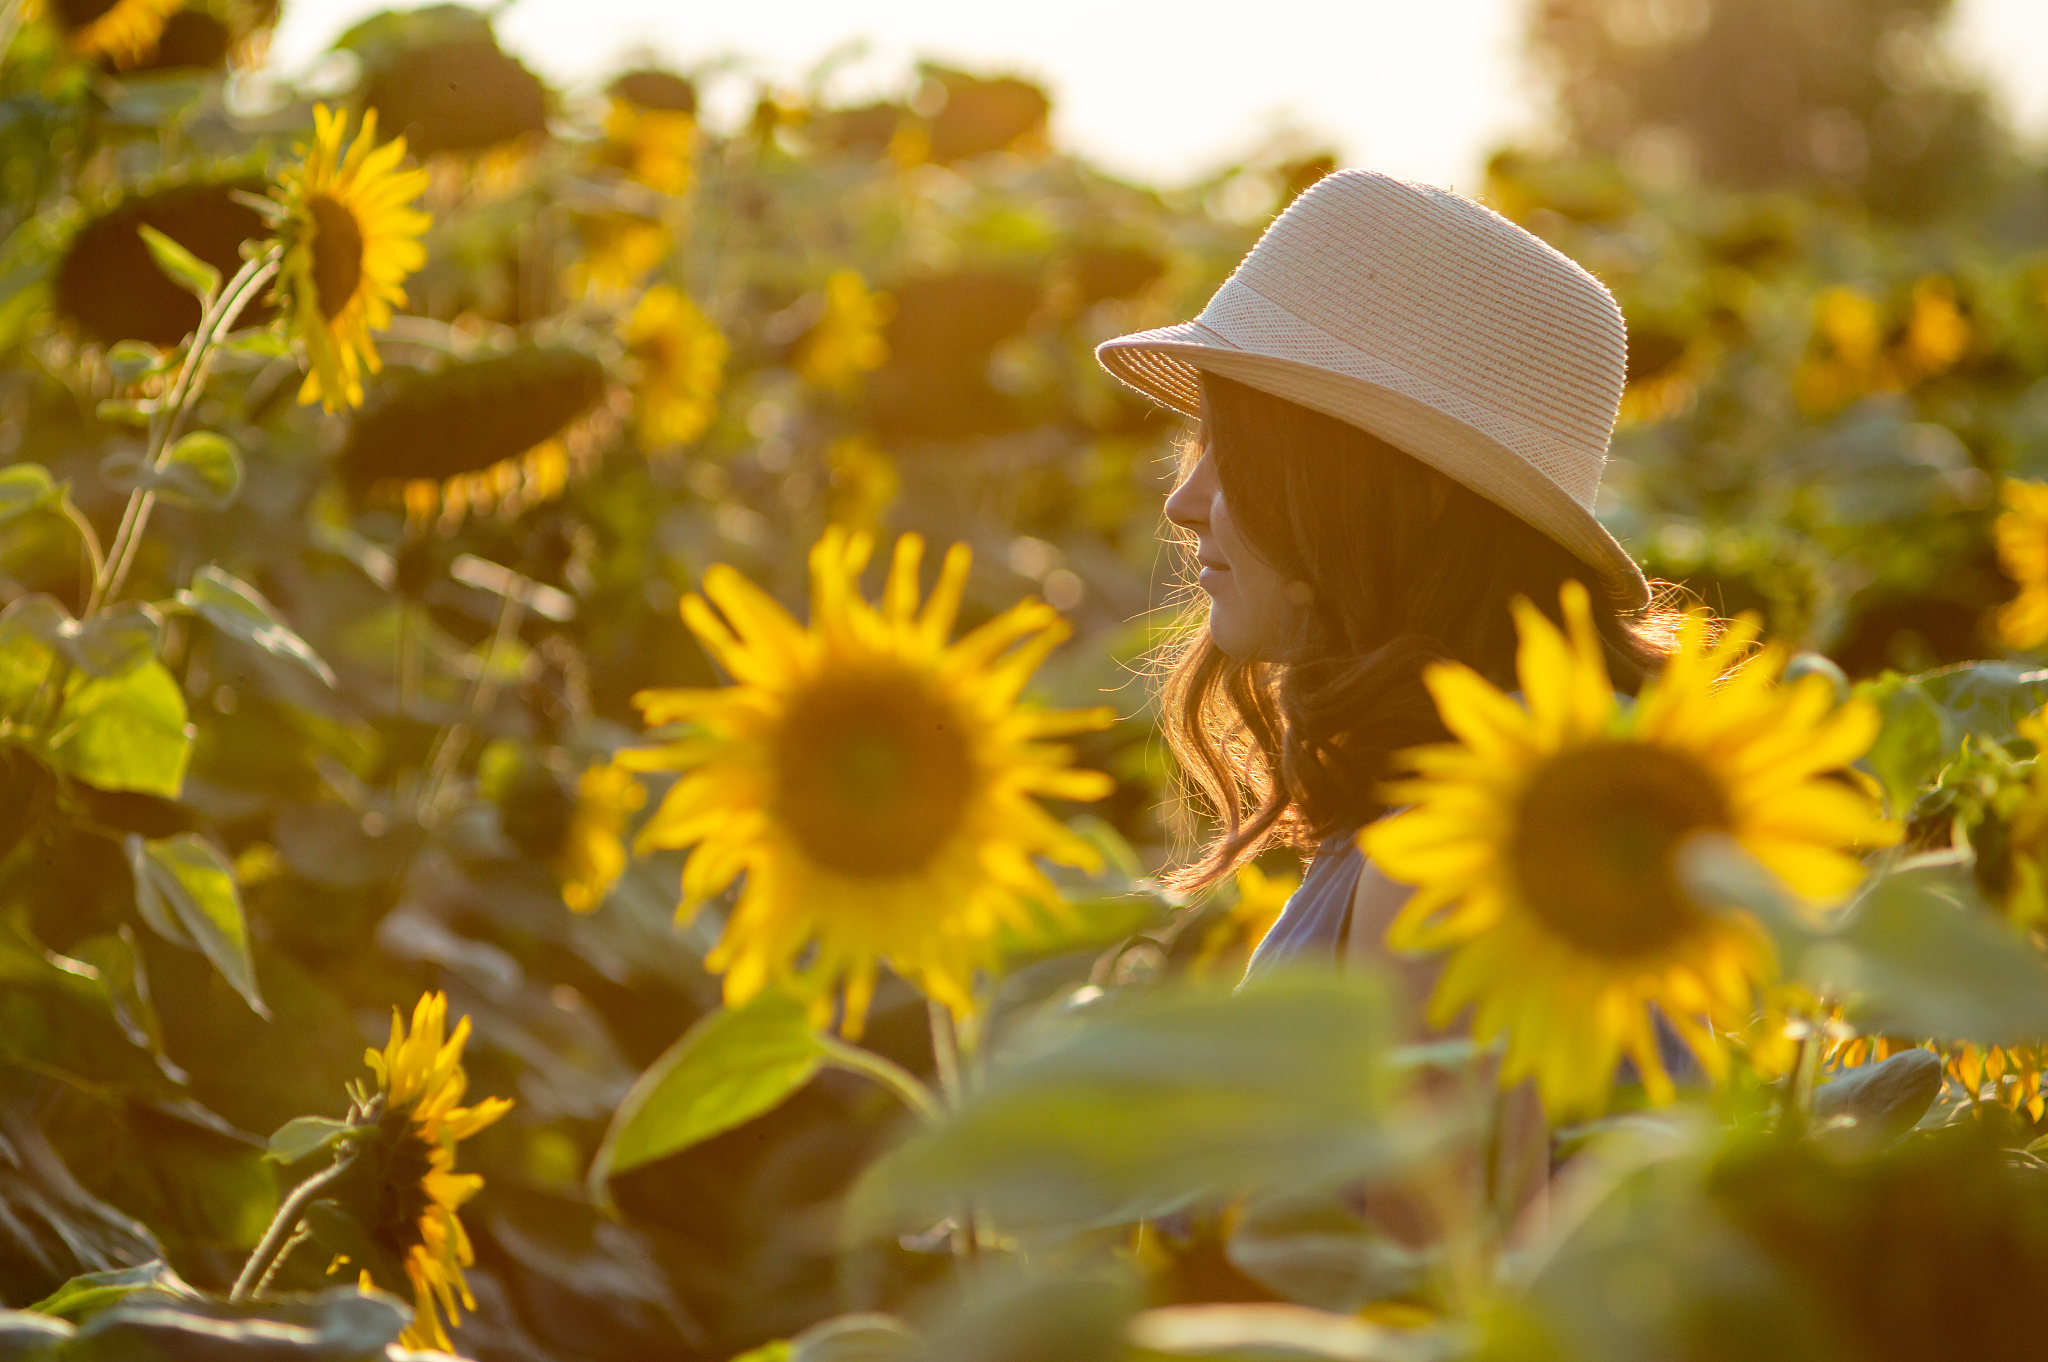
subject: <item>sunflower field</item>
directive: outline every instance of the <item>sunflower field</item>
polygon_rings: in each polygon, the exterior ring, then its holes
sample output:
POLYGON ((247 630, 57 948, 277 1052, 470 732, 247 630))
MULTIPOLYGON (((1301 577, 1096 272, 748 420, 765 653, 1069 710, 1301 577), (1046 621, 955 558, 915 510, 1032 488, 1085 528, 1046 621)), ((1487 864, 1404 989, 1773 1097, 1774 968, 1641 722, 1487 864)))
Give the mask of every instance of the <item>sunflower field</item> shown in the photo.
POLYGON ((1426 675, 1451 741, 1417 751, 1366 851, 1413 894, 1384 937, 1395 968, 1239 977, 1304 869, 1284 846, 1193 897, 1160 880, 1214 813, 1183 791, 1155 726, 1151 673, 1199 615, 1161 515, 1184 430, 1094 364, 1100 340, 1194 315, 1272 217, 1335 161, 1299 138, 1172 190, 1121 182, 1053 144, 1045 91, 1018 76, 926 65, 893 97, 859 105, 764 81, 738 121, 699 116, 699 87, 733 69, 628 68, 586 88, 552 89, 499 43, 488 14, 450 4, 376 14, 296 84, 264 66, 277 0, 6 0, 0 19, 0 1361, 368 1359, 1040 1362, 2038 1358, 2048 1250, 2048 170, 2027 160, 1941 46, 1942 0, 1538 0, 1530 52, 1560 94, 1553 141, 1495 155, 1480 196, 1599 275, 1629 318, 1629 380, 1600 514, 1689 614, 1670 662, 1632 703, 1610 686, 1580 589, 1521 612, 1518 692, 1451 665, 1426 675))

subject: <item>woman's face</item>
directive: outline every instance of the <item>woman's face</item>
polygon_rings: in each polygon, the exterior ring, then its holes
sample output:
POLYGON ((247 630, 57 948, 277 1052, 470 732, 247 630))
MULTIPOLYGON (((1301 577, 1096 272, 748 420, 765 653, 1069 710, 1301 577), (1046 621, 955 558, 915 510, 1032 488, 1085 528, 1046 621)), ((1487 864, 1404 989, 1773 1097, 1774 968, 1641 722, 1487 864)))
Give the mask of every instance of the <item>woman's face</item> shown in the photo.
POLYGON ((1238 661, 1278 661, 1301 607, 1294 597, 1306 589, 1263 560, 1241 536, 1231 517, 1212 452, 1205 443, 1201 457, 1166 501, 1165 513, 1172 522, 1196 535, 1196 552, 1201 568, 1198 584, 1211 600, 1208 627, 1213 642, 1224 654, 1238 661))

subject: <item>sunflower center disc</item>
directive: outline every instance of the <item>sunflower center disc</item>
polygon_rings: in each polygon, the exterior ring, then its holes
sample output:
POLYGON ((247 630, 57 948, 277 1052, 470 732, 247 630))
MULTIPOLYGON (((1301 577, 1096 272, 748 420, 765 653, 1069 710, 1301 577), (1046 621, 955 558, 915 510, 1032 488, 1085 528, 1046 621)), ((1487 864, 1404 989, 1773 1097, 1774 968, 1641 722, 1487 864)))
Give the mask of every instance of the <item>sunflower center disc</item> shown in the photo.
POLYGON ((1550 930, 1585 952, 1608 958, 1634 958, 1656 953, 1680 940, 1700 925, 1701 913, 1678 885, 1675 858, 1679 843, 1692 832, 1728 828, 1732 822, 1723 790, 1711 773, 1685 754, 1645 744, 1612 742, 1561 753, 1536 770, 1519 803, 1509 847, 1509 862, 1519 897, 1550 930))
POLYGON ((364 240, 356 216, 351 210, 327 195, 315 195, 306 202, 314 224, 312 244, 312 271, 317 305, 323 316, 331 320, 340 315, 357 291, 363 275, 364 240))
POLYGON ((813 861, 822 866, 854 877, 881 878, 913 874, 925 869, 961 822, 973 787, 974 766, 966 734, 958 716, 918 678, 898 673, 828 680, 794 696, 786 713, 775 752, 775 811, 813 861))
POLYGON ((58 18, 66 32, 75 32, 90 25, 116 8, 121 0, 58 0, 54 7, 58 18))

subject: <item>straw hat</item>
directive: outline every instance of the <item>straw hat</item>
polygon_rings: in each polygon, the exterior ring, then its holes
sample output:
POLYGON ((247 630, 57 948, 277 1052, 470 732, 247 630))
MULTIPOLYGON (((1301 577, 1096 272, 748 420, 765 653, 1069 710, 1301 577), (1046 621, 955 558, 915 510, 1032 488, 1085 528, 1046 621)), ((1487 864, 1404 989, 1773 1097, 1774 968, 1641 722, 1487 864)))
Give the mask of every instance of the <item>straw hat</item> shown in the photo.
POLYGON ((1643 572, 1593 515, 1624 378, 1626 346, 1623 316, 1608 290, 1569 258, 1492 211, 1449 191, 1351 169, 1322 178, 1279 216, 1195 320, 1108 340, 1095 353, 1109 372, 1153 399, 1191 416, 1200 415, 1199 374, 1212 371, 1338 418, 1379 436, 1505 508, 1555 539, 1600 573, 1620 604, 1638 607, 1650 598, 1643 572))

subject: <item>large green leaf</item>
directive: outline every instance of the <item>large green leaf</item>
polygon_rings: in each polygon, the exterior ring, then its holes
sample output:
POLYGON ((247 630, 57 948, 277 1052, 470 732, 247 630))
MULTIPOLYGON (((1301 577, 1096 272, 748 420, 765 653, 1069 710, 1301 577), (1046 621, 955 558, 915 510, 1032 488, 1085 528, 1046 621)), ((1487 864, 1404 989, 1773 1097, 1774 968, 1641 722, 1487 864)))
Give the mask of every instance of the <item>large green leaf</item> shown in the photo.
POLYGON ((330 687, 337 683, 333 672, 311 647, 278 616, 274 608, 259 592, 234 576, 210 564, 201 566, 194 574, 190 587, 178 592, 178 602, 219 629, 278 658, 307 670, 330 687))
POLYGON ((152 842, 132 833, 125 839, 139 912, 153 929, 172 942, 203 953, 258 1015, 269 1016, 255 978, 241 898, 232 868, 211 844, 195 834, 185 833, 152 842))
POLYGON ((146 792, 173 799, 179 795, 191 746, 184 700, 177 683, 160 663, 153 660, 122 677, 75 680, 54 728, 49 754, 53 763, 102 790, 146 792))
POLYGON ((1883 785, 1894 812, 1908 811, 1922 787, 1935 777, 1967 736, 2003 742, 2015 736, 2017 721, 2048 703, 2048 673, 2006 661, 1963 663, 1912 677, 1889 674, 1859 687, 1857 692, 1880 705, 1884 725, 1865 760, 1883 785))
POLYGON ((162 1260, 153 1260, 135 1267, 83 1274, 67 1281, 58 1290, 29 1308, 39 1313, 62 1318, 76 1324, 119 1302, 138 1290, 148 1289, 170 1295, 192 1297, 198 1295, 162 1260))
POLYGON ((1746 909, 1773 931, 1787 974, 1827 997, 1845 999, 1857 1024, 1873 1032, 1989 1044, 2037 1042, 2048 1036, 2048 961, 1982 901, 1965 853, 1945 852, 1909 860, 1877 878, 1839 922, 1817 927, 1774 878, 1731 843, 1723 842, 1688 849, 1686 871, 1702 895, 1746 909))
POLYGON ((849 1227, 858 1236, 929 1225, 971 1203, 1008 1231, 1056 1230, 1141 1219, 1208 1195, 1326 1185, 1397 1162, 1444 1133, 1425 1119, 1410 1122, 1398 1136, 1382 1124, 1397 1083, 1384 1051, 1391 1033, 1383 986, 1365 975, 1314 971, 1262 980, 1238 992, 1185 987, 1144 991, 1043 1017, 992 1059, 985 1083, 941 1125, 906 1141, 869 1168, 851 1197, 849 1227))
POLYGON ((695 1024, 637 1080, 618 1109, 589 1172, 590 1185, 600 1193, 610 1176, 687 1148, 773 1108, 809 1081, 826 1058, 802 1003, 776 990, 767 990, 740 1009, 714 1011, 695 1024))
POLYGON ((146 1294, 134 1295, 88 1320, 62 1350, 68 1362, 136 1362, 140 1359, 206 1359, 210 1362, 284 1362, 302 1358, 309 1362, 380 1362, 412 1317, 409 1307, 384 1293, 338 1287, 314 1295, 232 1304, 213 1298, 187 1300, 146 1294))

